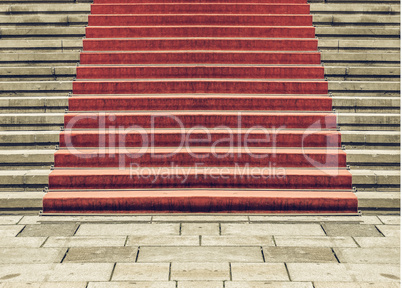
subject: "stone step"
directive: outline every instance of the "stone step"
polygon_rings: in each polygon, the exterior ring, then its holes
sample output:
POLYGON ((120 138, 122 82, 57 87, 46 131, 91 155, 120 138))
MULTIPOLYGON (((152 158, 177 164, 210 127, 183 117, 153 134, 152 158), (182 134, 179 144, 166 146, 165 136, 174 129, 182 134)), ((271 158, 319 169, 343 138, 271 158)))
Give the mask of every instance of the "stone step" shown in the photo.
POLYGON ((333 108, 337 111, 343 113, 347 112, 350 113, 369 113, 367 112, 376 113, 398 113, 400 110, 400 100, 396 97, 333 97, 333 108))
POLYGON ((400 83, 395 81, 388 81, 390 82, 382 81, 328 81, 328 87, 329 91, 335 93, 340 91, 355 92, 363 93, 371 91, 372 92, 378 91, 387 92, 400 92, 400 83))
POLYGON ((321 55, 321 59, 325 66, 330 65, 330 66, 337 65, 345 65, 342 63, 353 63, 354 66, 356 62, 357 63, 366 63, 366 65, 373 65, 377 63, 380 65, 387 65, 391 63, 399 65, 400 59, 400 53, 379 53, 377 52, 369 53, 361 51, 362 52, 356 52, 352 53, 348 52, 326 51, 322 51, 321 55))
POLYGON ((2 39, 9 39, 7 38, 17 39, 21 38, 28 39, 33 38, 37 39, 39 38, 43 39, 60 38, 66 39, 71 38, 81 38, 85 36, 85 27, 37 27, 23 28, 15 27, 11 28, 9 27, 7 28, 0 28, 0 34, 2 39))
POLYGON ((31 52, 18 52, 4 53, 0 53, 0 66, 28 66, 30 67, 38 65, 57 66, 73 65, 76 66, 80 59, 80 52, 64 52, 49 52, 45 53, 31 52))
POLYGON ((379 188, 385 189, 388 188, 392 188, 399 189, 401 184, 400 177, 400 169, 396 170, 361 170, 351 169, 350 171, 352 174, 352 184, 356 187, 358 191, 375 191, 379 188))
MULTIPOLYGON (((325 51, 326 50, 344 51, 353 50, 389 50, 396 51, 400 49, 400 41, 398 40, 377 39, 367 40, 360 40, 352 39, 354 40, 344 39, 318 39, 318 48, 325 51)), ((354 51, 357 52, 363 52, 361 51, 354 51)))
POLYGON ((395 4, 391 4, 379 3, 371 4, 365 3, 363 6, 359 3, 351 3, 353 4, 345 3, 327 3, 323 4, 319 3, 310 3, 310 10, 312 14, 319 13, 328 13, 332 14, 337 13, 384 13, 388 14, 395 13, 400 13, 400 5, 395 4))
POLYGON ((68 97, 62 97, 56 96, 54 97, 6 97, 0 98, 0 113, 48 113, 52 113, 56 112, 63 113, 68 107, 68 97))
POLYGON ((23 213, 23 212, 30 213, 36 213, 42 209, 42 199, 45 194, 44 192, 22 191, 16 191, 12 192, 6 191, 2 191, 0 194, 0 211, 4 210, 8 211, 5 213, 10 213, 10 209, 14 212, 23 213))
POLYGON ((315 31, 316 37, 323 38, 329 38, 329 37, 338 39, 339 38, 343 38, 345 39, 353 37, 358 39, 364 37, 371 37, 392 38, 400 38, 400 28, 394 27, 375 27, 377 28, 369 27, 343 27, 345 26, 337 27, 332 26, 330 27, 326 27, 318 26, 315 31))
POLYGON ((365 81, 369 80, 374 81, 399 81, 400 77, 400 71, 399 67, 355 67, 333 66, 325 66, 325 76, 329 78, 329 81, 339 80, 346 81, 351 81, 355 80, 361 81, 365 81))
POLYGON ((400 22, 400 15, 382 15, 360 14, 355 15, 351 14, 334 14, 330 15, 326 14, 313 14, 313 24, 318 26, 323 25, 348 25, 352 24, 358 26, 376 26, 393 25, 398 26, 400 22))
POLYGON ((77 25, 84 26, 88 24, 88 16, 86 15, 75 14, 65 15, 52 15, 40 14, 38 15, 22 15, 0 16, 0 25, 5 26, 31 26, 41 24, 63 26, 72 26, 77 25))
POLYGON ((32 39, 26 40, 14 39, 12 40, 4 40, 0 41, 0 52, 14 52, 20 50, 27 51, 31 51, 40 50, 41 52, 48 51, 58 51, 62 52, 67 51, 78 51, 82 50, 83 45, 82 39, 70 39, 64 40, 66 39, 52 40, 30 40, 32 39))
POLYGON ((59 144, 59 137, 60 131, 0 131, 0 149, 7 149, 11 150, 16 149, 55 149, 59 144))
POLYGON ((375 113, 377 114, 369 113, 337 113, 338 124, 341 128, 342 131, 347 130, 395 130, 393 131, 399 130, 400 120, 400 114, 393 114, 375 113))
POLYGON ((401 195, 400 191, 381 191, 359 192, 359 191, 355 193, 358 198, 359 208, 361 210, 364 212, 368 210, 369 211, 373 211, 374 213, 379 210, 399 210, 400 208, 401 195))
POLYGON ((10 15, 21 14, 30 14, 45 13, 54 14, 79 13, 90 13, 91 9, 91 4, 61 4, 55 5, 51 3, 43 3, 41 4, 4 4, 0 5, 0 14, 10 15))
POLYGON ((76 66, 69 67, 65 66, 65 67, 60 66, 50 67, 0 67, 0 81, 71 81, 75 79, 76 73, 76 66))

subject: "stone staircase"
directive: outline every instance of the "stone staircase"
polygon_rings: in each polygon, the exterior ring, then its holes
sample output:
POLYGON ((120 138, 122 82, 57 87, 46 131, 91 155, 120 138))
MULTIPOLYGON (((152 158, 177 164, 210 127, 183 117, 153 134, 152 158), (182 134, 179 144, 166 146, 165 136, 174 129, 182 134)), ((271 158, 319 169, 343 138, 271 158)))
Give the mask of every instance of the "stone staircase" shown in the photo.
MULTIPOLYGON (((48 175, 54 162, 54 153, 59 143, 59 136, 72 87, 87 22, 90 4, 73 1, 20 1, 3 1, 0 6, 0 67, 0 114, 0 146, 0 208, 4 210, 39 210, 42 206, 43 189, 48 186, 48 175)), ((358 1, 334 2, 325 3, 311 3, 311 10, 327 79, 329 83, 329 89, 333 96, 333 107, 338 114, 338 124, 342 132, 342 143, 345 147, 359 201, 359 207, 363 210, 379 209, 384 210, 399 209, 400 159, 399 76, 399 1, 384 1, 361 5, 358 1)))

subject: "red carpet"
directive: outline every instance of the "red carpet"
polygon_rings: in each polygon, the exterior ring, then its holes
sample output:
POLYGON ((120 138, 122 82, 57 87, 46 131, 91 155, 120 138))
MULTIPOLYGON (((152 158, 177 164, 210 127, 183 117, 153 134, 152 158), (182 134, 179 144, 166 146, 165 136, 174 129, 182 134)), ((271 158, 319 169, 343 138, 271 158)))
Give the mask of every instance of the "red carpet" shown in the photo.
POLYGON ((336 129, 336 119, 320 59, 309 5, 303 0, 221 0, 216 3, 206 0, 95 0, 92 6, 81 59, 65 119, 65 129, 60 136, 60 148, 55 155, 55 168, 49 176, 49 191, 43 199, 43 213, 134 213, 171 212, 302 213, 357 213, 357 199, 352 190, 352 176, 346 168, 346 154, 342 151, 340 134, 336 129))

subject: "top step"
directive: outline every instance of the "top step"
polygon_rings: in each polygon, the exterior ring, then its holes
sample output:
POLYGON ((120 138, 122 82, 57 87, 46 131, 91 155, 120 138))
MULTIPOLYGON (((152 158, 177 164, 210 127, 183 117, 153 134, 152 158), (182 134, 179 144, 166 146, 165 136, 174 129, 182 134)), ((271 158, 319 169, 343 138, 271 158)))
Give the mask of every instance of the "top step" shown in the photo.
POLYGON ((93 15, 98 14, 206 14, 204 13, 211 14, 310 14, 310 6, 307 4, 274 4, 270 3, 258 4, 246 3, 248 4, 214 3, 165 3, 146 3, 142 4, 95 4, 91 6, 91 12, 93 15))
POLYGON ((216 1, 212 0, 94 0, 93 3, 96 4, 122 3, 133 3, 131 4, 140 3, 282 3, 297 3, 306 4, 308 0, 220 0, 216 1))

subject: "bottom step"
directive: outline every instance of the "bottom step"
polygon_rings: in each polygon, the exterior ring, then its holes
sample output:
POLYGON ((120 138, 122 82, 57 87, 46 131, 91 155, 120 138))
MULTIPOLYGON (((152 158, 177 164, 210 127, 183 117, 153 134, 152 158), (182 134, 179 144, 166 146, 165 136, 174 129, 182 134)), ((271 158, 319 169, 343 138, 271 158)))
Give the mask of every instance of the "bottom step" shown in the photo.
POLYGON ((230 190, 174 190, 168 191, 156 190, 137 190, 135 191, 106 191, 74 192, 64 191, 47 193, 43 200, 43 213, 143 213, 156 212, 160 213, 179 212, 202 212, 267 213, 357 213, 358 201, 356 195, 352 192, 306 191, 282 191, 230 190))

